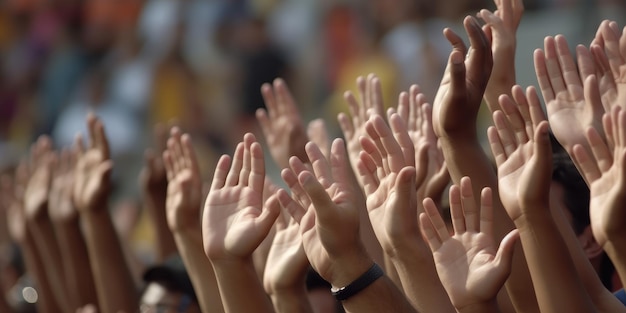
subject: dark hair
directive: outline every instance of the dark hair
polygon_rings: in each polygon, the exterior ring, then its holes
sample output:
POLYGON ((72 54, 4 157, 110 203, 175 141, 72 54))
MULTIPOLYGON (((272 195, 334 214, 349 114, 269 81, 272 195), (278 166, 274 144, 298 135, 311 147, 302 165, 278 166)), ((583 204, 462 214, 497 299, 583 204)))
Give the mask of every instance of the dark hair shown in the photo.
MULTIPOLYGON (((552 133, 550 133, 550 139, 552 147, 553 161, 552 180, 560 184, 563 188, 563 199, 566 207, 572 217, 572 226, 576 235, 580 235, 590 224, 589 206, 590 200, 590 191, 586 183, 575 166, 565 149, 561 146, 552 133)), ((603 284, 607 289, 612 290, 612 280, 615 269, 611 261, 604 252, 601 256, 599 272, 598 274, 603 284)))

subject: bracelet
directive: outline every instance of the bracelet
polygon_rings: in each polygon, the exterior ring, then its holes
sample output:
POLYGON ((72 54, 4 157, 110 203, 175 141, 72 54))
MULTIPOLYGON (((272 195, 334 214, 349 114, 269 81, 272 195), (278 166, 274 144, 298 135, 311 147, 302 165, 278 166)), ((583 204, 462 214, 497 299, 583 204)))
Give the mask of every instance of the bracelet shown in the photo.
POLYGON ((378 279, 384 275, 384 271, 375 262, 370 269, 369 269, 363 274, 358 278, 348 285, 344 287, 338 288, 331 288, 331 293, 338 301, 342 301, 347 299, 355 295, 359 292, 367 287, 378 279))

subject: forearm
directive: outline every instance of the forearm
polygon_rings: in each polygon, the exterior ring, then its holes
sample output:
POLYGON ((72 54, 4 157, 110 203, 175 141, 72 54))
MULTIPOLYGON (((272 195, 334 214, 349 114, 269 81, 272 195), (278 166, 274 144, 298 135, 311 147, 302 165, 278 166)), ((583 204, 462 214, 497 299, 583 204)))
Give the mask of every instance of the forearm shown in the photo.
POLYGON ((45 260, 43 271, 47 277, 48 283, 52 289, 52 293, 58 304, 64 311, 71 310, 66 291, 67 287, 64 275, 59 244, 55 235, 53 226, 47 214, 47 213, 36 217, 28 221, 29 225, 28 228, 32 235, 34 243, 34 248, 37 250, 41 260, 45 260))
POLYGON ((599 312, 625 312, 626 308, 615 298, 611 292, 604 287, 595 270, 589 261, 588 257, 582 249, 578 240, 575 235, 571 226, 562 211, 553 208, 552 214, 559 231, 566 244, 569 254, 573 261, 575 267, 584 287, 592 302, 599 312))
POLYGON ((155 245, 157 257, 157 261, 164 261, 167 257, 176 253, 177 251, 177 245, 174 239, 173 235, 168 226, 166 214, 165 201, 165 192, 161 195, 152 195, 145 191, 144 200, 144 207, 149 214, 154 225, 156 241, 155 245))
POLYGON ((184 263, 197 296, 202 313, 216 313, 223 312, 223 306, 221 302, 220 294, 215 275, 211 263, 204 253, 201 234, 199 229, 188 229, 174 232, 174 238, 181 257, 184 263))
POLYGON ((487 302, 483 303, 480 303, 465 307, 458 310, 458 313, 499 313, 500 311, 498 307, 497 303, 494 298, 494 301, 487 302))
POLYGON ((406 296, 417 311, 422 312, 455 312, 455 308, 453 307, 447 294, 438 276, 430 250, 422 243, 414 243, 414 248, 408 248, 401 251, 391 259, 398 273, 406 296))
POLYGON ((68 294, 73 297, 72 310, 90 304, 98 306, 97 297, 93 276, 90 265, 86 244, 78 220, 70 220, 72 221, 60 222, 55 223, 55 231, 57 236, 62 257, 63 268, 64 270, 68 294))
POLYGON ((256 312, 260 313, 267 312, 273 312, 273 307, 260 282, 251 259, 244 260, 211 260, 219 288, 222 302, 225 312, 256 312))
MULTIPOLYGON (((496 172, 491 162, 487 157, 476 139, 469 141, 444 139, 440 140, 450 175, 454 184, 459 184, 462 177, 467 176, 472 178, 474 194, 480 194, 483 187, 487 186, 493 188, 493 200, 494 236, 495 242, 500 242, 505 235, 516 227, 501 204, 499 197, 496 172)), ((511 272, 505 285, 512 303, 518 313, 528 312, 530 313, 539 312, 536 300, 535 293, 523 250, 517 244, 513 257, 511 272)))
POLYGON ((496 48, 493 52, 494 62, 494 66, 486 89, 483 97, 488 106, 491 113, 500 108, 498 98, 503 94, 510 95, 511 89, 516 84, 515 57, 515 45, 496 48))
POLYGON ((609 239, 603 247, 605 251, 611 260, 614 265, 617 272, 621 280, 622 286, 626 286, 626 241, 624 241, 625 237, 621 237, 615 240, 609 239))
POLYGON ((526 214, 516 220, 515 223, 520 233, 520 237, 524 250, 541 312, 595 312, 595 309, 585 290, 572 261, 570 255, 547 207, 536 209, 539 211, 531 215, 526 214))
POLYGON ((306 288, 303 281, 302 287, 298 288, 294 288, 290 290, 287 290, 270 294, 270 296, 274 309, 276 313, 289 313, 293 312, 308 313, 313 313, 313 310, 309 301, 306 288))
POLYGON ((27 273, 34 279, 38 295, 38 299, 36 303, 37 312, 48 313, 59 313, 64 312, 58 304, 52 292, 52 287, 50 284, 45 272, 45 267, 40 255, 34 245, 34 241, 31 234, 27 234, 24 243, 20 245, 23 255, 27 273))
POLYGON ((91 208, 82 214, 85 228, 85 240, 87 244, 87 248, 101 311, 104 313, 113 313, 121 311, 128 312, 136 312, 138 304, 138 297, 129 268, 125 261, 122 247, 105 204, 100 208, 91 208))

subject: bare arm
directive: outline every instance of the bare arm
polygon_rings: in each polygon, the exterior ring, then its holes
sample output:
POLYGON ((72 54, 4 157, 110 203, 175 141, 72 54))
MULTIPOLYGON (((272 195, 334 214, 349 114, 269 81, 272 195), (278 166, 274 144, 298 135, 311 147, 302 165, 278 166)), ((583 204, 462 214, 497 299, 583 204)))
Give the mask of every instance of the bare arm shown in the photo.
POLYGON ((277 205, 263 205, 263 189, 265 177, 265 167, 262 149, 253 135, 248 133, 237 147, 233 159, 232 166, 229 171, 230 160, 229 156, 222 156, 218 162, 209 194, 205 203, 202 228, 205 253, 211 261, 218 283, 225 312, 273 312, 272 304, 266 295, 262 285, 257 276, 251 257, 253 252, 268 234, 279 213, 277 205))
MULTIPOLYGON (((465 59, 466 48, 461 39, 448 28, 444 33, 453 46, 448 65, 437 94, 433 108, 433 127, 441 144, 448 169, 453 183, 458 184, 463 176, 472 177, 475 195, 479 193, 481 188, 485 186, 497 191, 497 177, 490 160, 481 148, 476 131, 476 118, 489 77, 492 61, 486 38, 476 21, 466 17, 464 24, 469 35, 473 52, 465 59)), ((505 285, 512 303, 518 312, 538 312, 533 287, 521 247, 517 246, 514 254, 512 271, 505 285)), ((502 206, 497 192, 494 192, 494 217, 496 221, 494 229, 494 240, 499 241, 515 227, 513 223, 502 206)))
POLYGON ((102 123, 94 116, 90 115, 87 119, 90 139, 89 146, 86 150, 82 147, 82 141, 79 137, 77 166, 75 170, 75 182, 73 194, 74 202, 79 212, 85 231, 84 235, 101 311, 107 313, 114 313, 119 311, 134 312, 138 306, 138 295, 118 237, 112 222, 108 209, 108 198, 110 190, 110 173, 112 168, 107 141, 102 123))
MULTIPOLYGON (((326 159, 316 145, 311 143, 307 144, 306 151, 313 168, 314 174, 306 169, 301 161, 296 158, 290 159, 291 169, 283 169, 283 178, 292 191, 297 202, 283 190, 278 191, 278 199, 282 207, 288 211, 299 224, 305 253, 314 269, 336 289, 347 286, 372 267, 373 262, 360 240, 359 229, 360 225, 357 199, 360 189, 350 178, 350 169, 343 141, 338 139, 332 143, 330 159, 326 159)), ((383 275, 359 292, 341 302, 347 312, 378 312, 382 311, 405 312, 415 311, 393 282, 383 275)))
POLYGON ((177 127, 172 129, 167 149, 163 154, 163 159, 168 182, 166 207, 167 211, 167 221, 174 239, 189 275, 201 307, 202 311, 207 313, 216 312, 223 312, 223 307, 221 303, 220 294, 210 261, 203 252, 202 235, 199 221, 201 204, 202 200, 202 183, 197 160, 189 135, 181 133, 177 127))
POLYGON ((74 181, 75 151, 64 150, 61 153, 53 181, 50 196, 49 214, 54 226, 55 232, 58 239, 65 277, 67 285, 67 297, 72 301, 71 306, 72 311, 88 304, 99 305, 85 241, 80 226, 79 216, 72 202, 72 194, 74 181))

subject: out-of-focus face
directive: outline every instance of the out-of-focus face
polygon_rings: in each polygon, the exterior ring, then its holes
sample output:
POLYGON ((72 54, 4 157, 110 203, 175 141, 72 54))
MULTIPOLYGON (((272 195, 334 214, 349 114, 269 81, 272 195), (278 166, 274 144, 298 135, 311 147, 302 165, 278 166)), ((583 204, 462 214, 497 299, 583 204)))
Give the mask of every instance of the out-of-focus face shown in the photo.
POLYGON ((140 311, 142 313, 191 313, 200 312, 197 303, 193 302, 185 295, 179 292, 173 292, 168 290, 161 284, 154 282, 150 282, 147 286, 141 298, 140 311))

